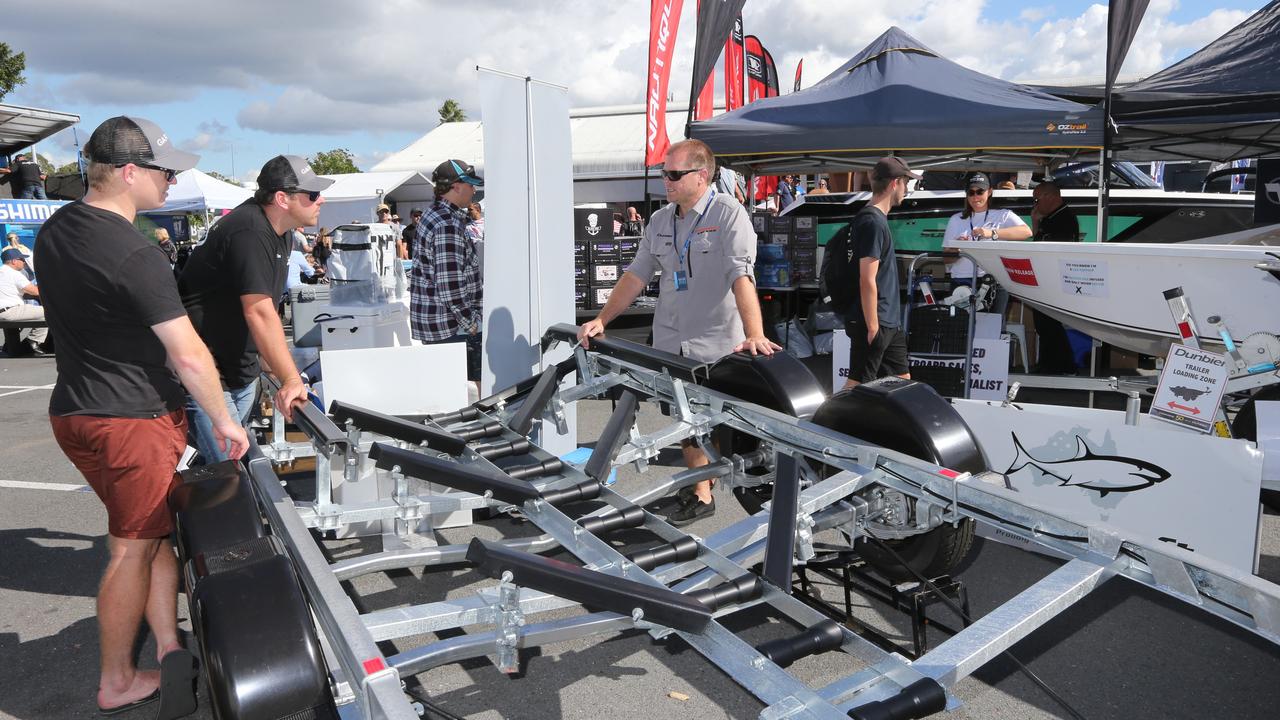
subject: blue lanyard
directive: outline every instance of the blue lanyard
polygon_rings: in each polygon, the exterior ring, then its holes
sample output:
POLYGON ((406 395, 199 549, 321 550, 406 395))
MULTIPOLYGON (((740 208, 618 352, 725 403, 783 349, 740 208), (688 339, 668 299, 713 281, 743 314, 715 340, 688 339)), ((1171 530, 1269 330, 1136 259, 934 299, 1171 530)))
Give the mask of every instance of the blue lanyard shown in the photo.
MULTIPOLYGON (((969 217, 970 233, 970 238, 971 240, 975 239, 973 234, 975 229, 972 220, 974 213, 971 212, 969 217)), ((983 222, 981 226, 985 226, 989 216, 990 208, 984 212, 984 217, 983 222)))
MULTIPOLYGON (((710 191, 710 196, 704 209, 694 220, 683 244, 684 248, 683 253, 679 250, 679 245, 677 244, 678 265, 684 265, 691 271, 687 264, 686 258, 688 257, 692 238, 700 221, 713 200, 716 193, 716 191, 713 187, 710 191)), ((673 212, 673 230, 672 234, 673 240, 677 237, 677 212, 673 212)), ((678 212, 678 205, 676 209, 678 212)))

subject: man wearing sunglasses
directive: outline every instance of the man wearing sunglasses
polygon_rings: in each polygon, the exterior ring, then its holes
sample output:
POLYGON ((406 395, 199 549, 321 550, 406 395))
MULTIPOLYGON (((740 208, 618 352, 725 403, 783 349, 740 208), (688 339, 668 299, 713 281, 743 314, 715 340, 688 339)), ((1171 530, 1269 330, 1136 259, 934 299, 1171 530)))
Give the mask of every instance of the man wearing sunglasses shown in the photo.
POLYGON ((231 457, 241 457, 249 445, 244 429, 231 419, 224 405, 213 360, 186 315, 165 253, 132 225, 138 211, 162 207, 174 173, 194 167, 199 157, 176 149, 160 128, 145 119, 120 116, 107 120, 95 130, 84 149, 89 187, 84 199, 62 207, 42 225, 35 248, 40 268, 40 289, 51 331, 57 339, 58 377, 49 402, 50 421, 56 441, 104 503, 107 512, 108 558, 97 600, 101 668, 96 701, 102 714, 114 714, 159 701, 159 717, 180 717, 196 710, 194 657, 181 646, 176 623, 178 564, 169 536, 173 528, 166 501, 175 468, 186 445, 186 422, 183 406, 187 392, 199 400, 211 418, 215 436, 231 457), (143 617, 153 634, 161 670, 140 670, 135 663, 135 644, 143 617))
MULTIPOLYGON (((747 210, 731 196, 715 191, 710 185, 714 182, 715 160, 709 147, 700 141, 688 140, 672 145, 665 160, 663 176, 669 204, 652 214, 632 265, 628 267, 597 317, 581 326, 578 339, 585 346, 634 301, 656 273, 661 270, 660 293, 653 321, 653 346, 658 349, 710 363, 730 353, 742 351, 768 355, 781 348, 765 337, 760 307, 754 284, 756 235, 747 210)), ((703 481, 683 496, 681 506, 667 519, 674 525, 684 525, 715 513, 710 481, 703 481)), ((683 446, 685 463, 691 468, 708 464, 706 454, 694 444, 683 446)))
MULTIPOLYGON (((307 393, 288 348, 276 303, 285 289, 294 228, 316 226, 323 201, 320 194, 334 182, 317 176, 303 157, 282 154, 269 160, 260 171, 256 194, 216 223, 205 242, 193 251, 178 281, 183 300, 194 324, 215 358, 222 382, 227 407, 242 424, 247 421, 257 393, 258 377, 264 367, 280 380, 280 389, 275 397, 276 406, 290 419, 292 405, 306 401, 307 393)), ((194 401, 187 404, 193 440, 205 463, 211 464, 227 458, 214 440, 209 418, 194 401)))

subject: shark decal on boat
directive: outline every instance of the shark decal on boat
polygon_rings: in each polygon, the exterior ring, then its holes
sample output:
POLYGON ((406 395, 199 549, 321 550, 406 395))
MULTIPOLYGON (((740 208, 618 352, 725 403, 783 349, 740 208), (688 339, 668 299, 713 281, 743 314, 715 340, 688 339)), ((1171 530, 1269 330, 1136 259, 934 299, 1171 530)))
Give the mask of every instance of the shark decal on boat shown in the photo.
POLYGON ((1077 446, 1075 455, 1067 459, 1045 460, 1036 458, 1025 449, 1015 433, 1011 433, 1016 452, 1012 462, 1004 474, 1009 476, 1029 466, 1034 467, 1046 476, 1057 479, 1061 486, 1073 486, 1095 491, 1103 498, 1112 492, 1131 492, 1151 487, 1169 478, 1171 474, 1166 469, 1145 460, 1117 455, 1106 455, 1094 453, 1079 434, 1075 436, 1077 446))

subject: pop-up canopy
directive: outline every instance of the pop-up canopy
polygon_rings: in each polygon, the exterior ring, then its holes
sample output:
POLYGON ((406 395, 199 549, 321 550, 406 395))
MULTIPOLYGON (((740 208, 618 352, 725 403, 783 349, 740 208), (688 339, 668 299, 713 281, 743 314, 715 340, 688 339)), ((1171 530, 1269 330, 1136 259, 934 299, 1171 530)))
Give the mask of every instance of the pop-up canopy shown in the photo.
POLYGON ((692 125, 691 136, 707 142, 724 163, 765 173, 869 168, 881 157, 892 153, 918 161, 912 164, 935 169, 980 167, 1029 168, 1099 150, 1102 145, 1102 110, 1079 104, 1034 89, 981 74, 945 59, 897 27, 891 28, 845 64, 812 87, 786 95, 762 99, 724 115, 692 125))
POLYGON ((158 209, 148 212, 154 214, 172 214, 199 213, 208 210, 222 210, 235 208, 252 196, 252 192, 239 186, 215 178, 197 169, 191 169, 178 174, 176 184, 170 188, 165 205, 158 209))

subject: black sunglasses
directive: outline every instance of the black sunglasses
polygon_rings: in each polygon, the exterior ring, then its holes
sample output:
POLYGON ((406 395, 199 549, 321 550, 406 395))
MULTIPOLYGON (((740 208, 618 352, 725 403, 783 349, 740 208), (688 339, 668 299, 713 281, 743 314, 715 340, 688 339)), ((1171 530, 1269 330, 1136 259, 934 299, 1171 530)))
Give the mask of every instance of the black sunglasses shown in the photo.
POLYGON ((694 169, 678 170, 663 170, 662 174, 665 179, 674 182, 681 180, 686 175, 699 171, 702 168, 692 168, 694 169))
POLYGON ((162 172, 165 176, 166 182, 172 182, 176 179, 177 172, 171 169, 170 169, 144 163, 135 162, 131 163, 116 165, 117 168, 122 168, 128 164, 132 164, 138 167, 162 172))
POLYGON ((285 190, 284 192, 291 194, 295 194, 306 195, 312 203, 316 202, 322 193, 319 191, 308 191, 295 189, 293 190, 285 190))
POLYGON ((988 189, 984 188, 970 188, 966 191, 968 196, 972 196, 984 194, 988 192, 988 189))

